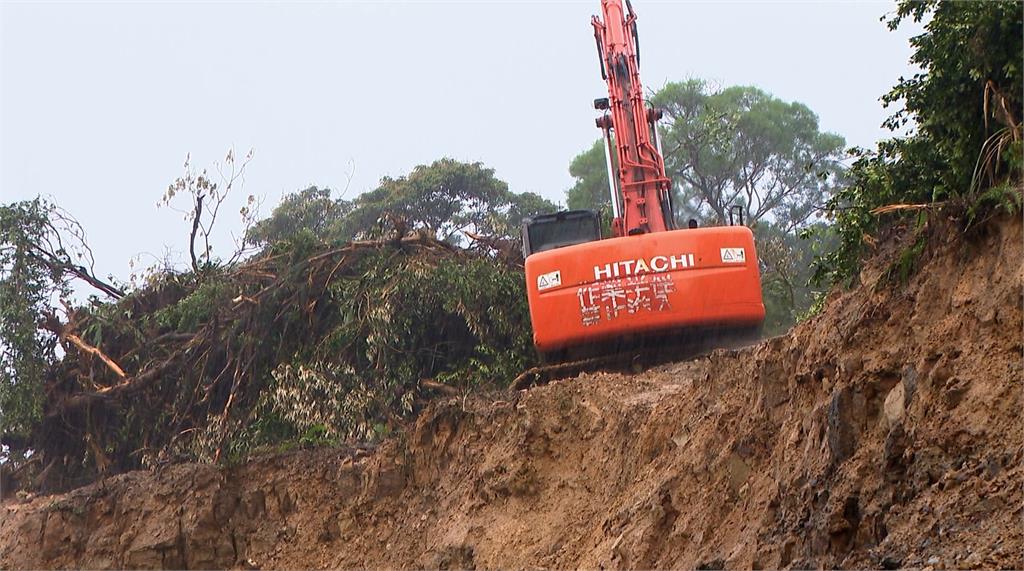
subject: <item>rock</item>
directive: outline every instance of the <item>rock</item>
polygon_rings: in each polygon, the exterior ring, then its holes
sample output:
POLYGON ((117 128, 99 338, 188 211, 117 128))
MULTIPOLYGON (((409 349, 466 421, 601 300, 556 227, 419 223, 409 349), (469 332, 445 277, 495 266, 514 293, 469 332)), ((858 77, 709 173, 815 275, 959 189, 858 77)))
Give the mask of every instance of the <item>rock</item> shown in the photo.
POLYGON ((902 382, 895 385, 886 396, 883 407, 884 417, 888 426, 893 426, 900 423, 903 418, 906 407, 906 392, 904 384, 902 382))
POLYGON ((780 568, 788 565, 792 562, 796 543, 794 539, 790 537, 783 543, 780 555, 780 568))
POLYGON ((960 403, 970 387, 970 381, 953 376, 946 381, 943 394, 943 400, 949 409, 956 408, 960 403))
POLYGON ((378 471, 372 473, 368 481, 366 482, 365 493, 369 498, 375 498, 396 497, 404 490, 406 483, 406 472, 399 466, 391 466, 385 465, 378 471))
POLYGON ((902 423, 897 423, 890 428, 883 445, 882 466, 883 473, 891 477, 899 478, 906 470, 906 465, 904 461, 904 454, 908 445, 908 439, 902 423))
POLYGON ((476 569, 474 546, 462 544, 460 545, 449 545, 434 553, 429 566, 430 567, 441 570, 472 570, 476 569))
POLYGON ((932 387, 940 387, 944 386, 946 382, 953 374, 952 369, 948 361, 944 359, 938 362, 928 375, 928 385, 932 387))
POLYGON ((992 306, 979 311, 976 314, 981 324, 987 326, 995 325, 999 323, 999 308, 992 306))
POLYGON ((858 353, 853 353, 841 358, 839 368, 840 372, 845 379, 850 379, 858 373, 863 370, 863 357, 858 353))
POLYGON ((327 543, 332 542, 340 537, 341 531, 337 516, 332 517, 328 517, 325 522, 318 536, 318 541, 327 543))
POLYGON ((885 399, 883 406, 883 417, 885 426, 892 426, 902 421, 913 399, 917 386, 918 374, 915 368, 907 365, 902 374, 901 381, 890 390, 885 399))
POLYGON ((734 494, 738 493, 745 483, 751 471, 750 467, 742 458, 738 453, 732 452, 727 460, 727 467, 729 478, 729 485, 731 490, 734 494))
POLYGON ((902 383, 904 385, 905 407, 909 407, 916 391, 919 374, 913 366, 906 366, 903 372, 902 383))
POLYGON ((960 569, 975 569, 981 566, 983 559, 979 553, 975 552, 970 554, 966 557, 960 562, 960 569))
POLYGON ((1005 504, 1005 500, 999 496, 993 496, 987 498, 981 499, 968 508, 968 513, 975 514, 986 514, 996 512, 1001 510, 1005 504))
POLYGON ((841 463, 853 455, 857 445, 858 420, 863 418, 864 402, 863 396, 846 387, 834 390, 826 412, 827 418, 826 435, 831 461, 836 464, 841 463))
POLYGON ((986 459, 984 464, 985 466, 985 471, 987 479, 991 479, 998 475, 1003 467, 998 458, 990 454, 986 459))
POLYGON ((901 559, 891 556, 887 556, 882 559, 880 563, 880 567, 885 570, 893 570, 900 569, 903 563, 901 559))

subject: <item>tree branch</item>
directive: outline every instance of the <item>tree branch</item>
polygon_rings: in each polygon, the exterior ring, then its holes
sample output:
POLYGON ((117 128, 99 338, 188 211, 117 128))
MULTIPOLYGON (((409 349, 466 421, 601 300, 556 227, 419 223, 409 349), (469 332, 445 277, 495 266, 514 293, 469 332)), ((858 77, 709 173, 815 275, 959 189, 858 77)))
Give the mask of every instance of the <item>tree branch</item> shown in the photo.
POLYGON ((196 201, 193 223, 190 235, 189 250, 193 270, 197 275, 199 272, 199 268, 194 248, 196 236, 199 229, 202 210, 202 206, 204 195, 199 194, 196 201))
POLYGON ((76 335, 67 333, 61 336, 70 342, 84 352, 91 354, 97 357, 112 371, 121 379, 125 379, 127 376, 119 365, 114 361, 103 353, 101 350, 86 343, 76 335))
POLYGON ((96 356, 112 371, 122 380, 127 377, 122 368, 112 359, 103 353, 99 348, 89 345, 71 331, 69 327, 62 323, 53 312, 46 311, 39 325, 41 328, 56 334, 61 339, 66 340, 74 345, 83 352, 96 356))
POLYGON ((63 273, 69 273, 85 282, 109 296, 118 299, 122 298, 126 295, 124 291, 95 277, 83 266, 74 264, 69 260, 62 260, 50 251, 33 244, 28 255, 34 259, 44 264, 52 271, 63 273))

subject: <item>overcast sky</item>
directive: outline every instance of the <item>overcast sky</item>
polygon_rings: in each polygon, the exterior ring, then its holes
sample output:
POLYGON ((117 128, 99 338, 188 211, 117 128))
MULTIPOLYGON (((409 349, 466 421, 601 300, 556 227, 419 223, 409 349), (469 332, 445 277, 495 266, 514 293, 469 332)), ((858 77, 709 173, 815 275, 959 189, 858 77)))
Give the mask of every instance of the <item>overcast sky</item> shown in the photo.
MULTIPOLYGON (((579 2, 267 3, 0 3, 0 203, 47 195, 78 217, 88 231, 100 275, 127 276, 129 258, 143 252, 144 265, 170 248, 181 256, 187 243, 187 227, 179 214, 154 206, 169 183, 180 175, 187 152, 196 166, 212 166, 233 146, 239 154, 255 148, 243 192, 265 197, 263 213, 267 215, 283 194, 314 184, 346 192, 349 198, 373 188, 382 175, 400 175, 443 156, 486 163, 517 192, 532 191, 560 202, 571 182, 566 165, 598 136, 591 101, 604 95, 589 16, 599 11, 599 0, 579 2)), ((700 76, 726 85, 753 84, 783 99, 803 102, 819 115, 822 128, 844 136, 849 145, 869 146, 885 135, 879 126, 888 113, 877 100, 901 75, 910 75, 908 39, 919 27, 889 32, 879 18, 894 9, 892 2, 663 2, 636 0, 645 86, 656 89, 668 81, 700 76)), ((240 193, 222 228, 237 231, 240 193)))

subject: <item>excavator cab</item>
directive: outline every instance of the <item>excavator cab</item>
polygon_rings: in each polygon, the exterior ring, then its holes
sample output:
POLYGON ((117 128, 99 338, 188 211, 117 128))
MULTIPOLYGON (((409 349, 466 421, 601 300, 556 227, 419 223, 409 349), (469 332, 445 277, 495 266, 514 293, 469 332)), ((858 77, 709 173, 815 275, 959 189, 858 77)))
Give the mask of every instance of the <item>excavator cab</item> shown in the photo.
POLYGON ((529 217, 524 220, 522 228, 523 254, 525 258, 535 253, 597 240, 601 239, 600 220, 597 212, 590 210, 572 210, 529 217))

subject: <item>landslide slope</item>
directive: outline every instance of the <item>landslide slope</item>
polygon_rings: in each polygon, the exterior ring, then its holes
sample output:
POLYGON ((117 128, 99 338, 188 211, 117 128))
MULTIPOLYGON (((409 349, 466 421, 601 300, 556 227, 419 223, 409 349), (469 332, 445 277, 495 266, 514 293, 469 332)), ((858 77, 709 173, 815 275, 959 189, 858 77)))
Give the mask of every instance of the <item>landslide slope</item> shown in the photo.
POLYGON ((1022 233, 1020 220, 1006 220, 967 242, 951 229, 932 232, 918 271, 905 286, 879 285, 879 280, 901 249, 897 240, 865 272, 859 289, 832 295, 824 312, 785 335, 742 350, 727 351, 634 374, 590 374, 497 398, 455 399, 432 407, 409 431, 375 450, 325 449, 261 458, 240 466, 179 465, 113 477, 64 495, 9 502, 0 507, 0 568, 107 567, 166 568, 336 568, 340 567, 435 568, 622 568, 925 567, 1024 567, 1021 389, 1022 367, 1022 233))

